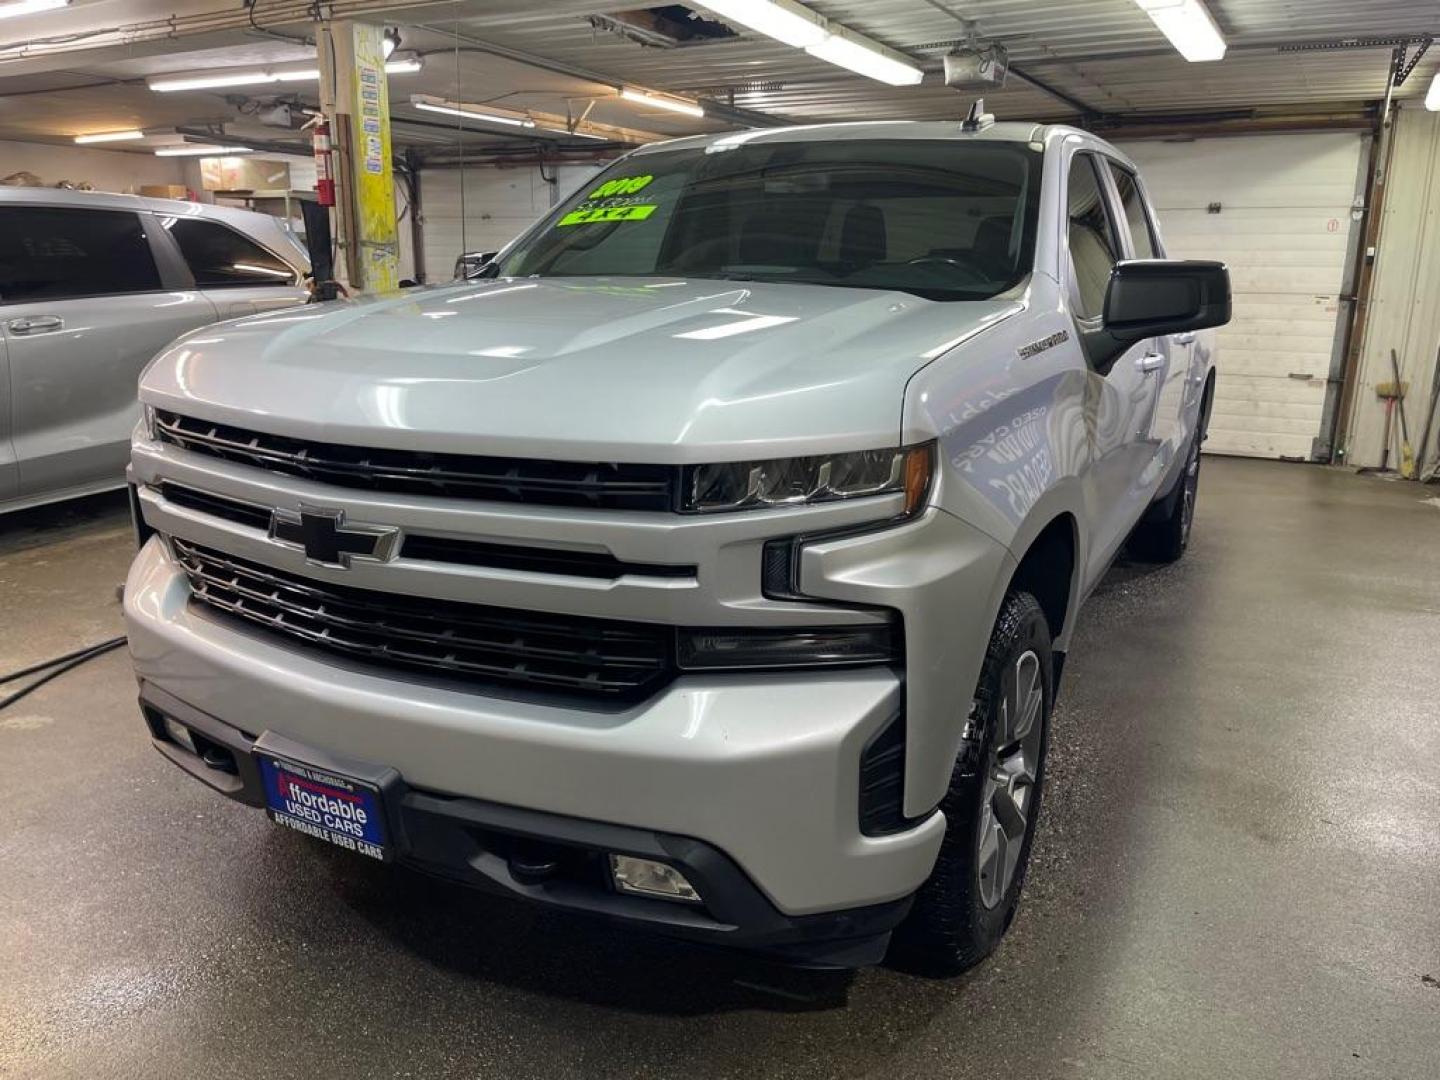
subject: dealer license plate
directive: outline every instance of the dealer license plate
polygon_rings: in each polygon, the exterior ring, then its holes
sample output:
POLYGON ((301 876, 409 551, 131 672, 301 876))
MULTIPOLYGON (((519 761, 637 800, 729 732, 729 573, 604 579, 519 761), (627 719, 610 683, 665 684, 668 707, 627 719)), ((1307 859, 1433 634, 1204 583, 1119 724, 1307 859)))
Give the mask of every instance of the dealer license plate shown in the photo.
POLYGON ((388 859, 380 793, 374 786, 332 772, 257 752, 269 816, 277 824, 379 860, 388 859))

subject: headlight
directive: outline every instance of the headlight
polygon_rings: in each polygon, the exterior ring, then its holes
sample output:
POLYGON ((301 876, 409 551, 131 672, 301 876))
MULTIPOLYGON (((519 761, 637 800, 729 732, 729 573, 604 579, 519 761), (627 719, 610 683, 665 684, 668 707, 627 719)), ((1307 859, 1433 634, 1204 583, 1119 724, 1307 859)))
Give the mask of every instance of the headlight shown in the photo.
POLYGON ((904 492, 906 515, 913 514, 923 507, 933 471, 934 443, 913 447, 761 461, 709 464, 689 467, 685 472, 683 509, 692 512, 717 512, 786 506, 904 492))

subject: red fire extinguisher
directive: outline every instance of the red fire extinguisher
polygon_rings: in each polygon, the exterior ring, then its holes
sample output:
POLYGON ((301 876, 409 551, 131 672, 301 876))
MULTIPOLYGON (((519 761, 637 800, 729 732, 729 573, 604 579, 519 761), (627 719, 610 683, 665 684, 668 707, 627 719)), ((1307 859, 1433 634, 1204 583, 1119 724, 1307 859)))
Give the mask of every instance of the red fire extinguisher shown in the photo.
POLYGON ((328 122, 323 121, 315 126, 313 134, 313 152, 317 171, 316 188, 319 205, 332 208, 335 204, 335 183, 331 165, 331 153, 330 130, 328 122))

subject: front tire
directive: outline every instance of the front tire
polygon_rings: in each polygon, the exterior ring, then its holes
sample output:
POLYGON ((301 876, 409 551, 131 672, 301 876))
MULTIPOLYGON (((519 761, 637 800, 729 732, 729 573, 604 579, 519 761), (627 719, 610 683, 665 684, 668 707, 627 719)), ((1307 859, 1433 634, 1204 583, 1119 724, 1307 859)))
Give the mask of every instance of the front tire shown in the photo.
POLYGON ((948 823, 937 862, 905 922, 894 933, 891 957, 899 966, 941 975, 958 974, 985 959, 999 945, 1017 910, 1040 807, 1053 687, 1051 636, 1043 611, 1033 596, 1019 591, 1007 593, 990 639, 948 791, 940 805, 948 823))

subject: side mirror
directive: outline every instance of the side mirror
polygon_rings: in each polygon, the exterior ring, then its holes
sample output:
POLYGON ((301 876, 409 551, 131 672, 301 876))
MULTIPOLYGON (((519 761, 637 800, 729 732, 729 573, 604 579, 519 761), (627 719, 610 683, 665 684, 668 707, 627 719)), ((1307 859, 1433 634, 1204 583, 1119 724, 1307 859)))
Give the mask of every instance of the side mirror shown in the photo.
POLYGON ((1231 293, 1228 269, 1223 263, 1202 261, 1133 260, 1120 262, 1114 267, 1106 293, 1103 323, 1104 331, 1118 343, 1126 344, 1146 338, 1192 331, 1227 324, 1231 318, 1231 293))
POLYGON ((456 280, 466 280, 476 277, 483 268, 493 261, 498 251, 475 252, 463 253, 457 258, 454 268, 454 276, 456 280))

